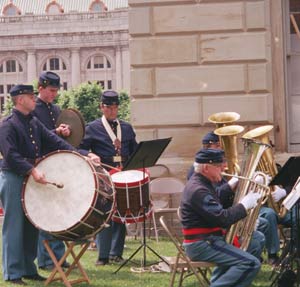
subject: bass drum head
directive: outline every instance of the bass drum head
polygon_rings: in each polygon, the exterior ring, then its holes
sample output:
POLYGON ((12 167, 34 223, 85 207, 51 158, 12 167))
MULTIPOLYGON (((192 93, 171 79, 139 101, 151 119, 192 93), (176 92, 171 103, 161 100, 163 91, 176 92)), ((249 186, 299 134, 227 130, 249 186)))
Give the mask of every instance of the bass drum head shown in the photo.
POLYGON ((61 151, 50 154, 39 162, 36 166, 39 171, 44 173, 48 182, 63 184, 63 189, 50 184, 42 184, 35 182, 31 174, 24 183, 23 192, 23 205, 25 213, 29 220, 38 228, 48 232, 59 232, 70 228, 79 222, 84 217, 94 201, 95 192, 98 188, 98 183, 93 166, 83 157, 79 154, 67 151, 61 151))

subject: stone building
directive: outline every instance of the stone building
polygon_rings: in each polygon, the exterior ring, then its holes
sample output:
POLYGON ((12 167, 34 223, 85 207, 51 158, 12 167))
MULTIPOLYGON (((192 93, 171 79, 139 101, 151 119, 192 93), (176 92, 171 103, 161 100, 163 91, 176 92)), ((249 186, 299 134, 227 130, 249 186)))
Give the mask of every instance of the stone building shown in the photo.
POLYGON ((0 0, 0 108, 2 111, 5 98, 13 84, 20 83, 30 83, 37 78, 41 71, 50 70, 58 73, 61 77, 64 89, 70 88, 87 81, 97 81, 106 89, 129 89, 129 75, 128 24, 128 0, 59 0, 55 1, 47 0, 0 0))
POLYGON ((174 159, 174 165, 179 165, 187 158, 191 158, 199 148, 201 138, 206 132, 216 127, 207 121, 210 115, 217 112, 230 111, 238 112, 241 116, 237 124, 243 125, 246 130, 262 125, 273 124, 274 128, 270 137, 277 151, 300 152, 300 80, 299 58, 300 42, 300 33, 295 33, 299 24, 300 3, 295 0, 171 0, 129 0, 129 21, 131 72, 131 95, 134 99, 132 106, 132 123, 142 138, 151 138, 174 137, 165 155, 174 159))

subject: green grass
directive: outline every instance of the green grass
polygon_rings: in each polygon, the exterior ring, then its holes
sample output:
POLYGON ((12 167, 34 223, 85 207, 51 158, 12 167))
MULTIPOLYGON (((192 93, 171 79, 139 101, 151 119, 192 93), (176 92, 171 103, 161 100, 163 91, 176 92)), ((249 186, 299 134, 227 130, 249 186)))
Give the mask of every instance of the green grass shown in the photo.
MULTIPOLYGON (((135 273, 131 271, 131 267, 138 267, 142 266, 143 248, 134 257, 132 261, 138 265, 134 265, 131 261, 126 265, 116 274, 114 273, 120 265, 116 264, 97 267, 94 264, 97 258, 97 251, 93 251, 87 250, 80 261, 92 282, 89 286, 86 282, 73 285, 78 287, 85 286, 118 287, 160 287, 169 286, 170 273, 153 273, 149 272, 141 273, 135 273)), ((147 244, 159 254, 163 256, 171 256, 175 255, 175 248, 172 243, 163 238, 158 243, 154 240, 147 240, 147 244)), ((265 287, 270 286, 271 267, 267 265, 263 265, 261 270, 251 287, 265 287)), ((140 241, 138 240, 126 238, 126 247, 124 251, 124 258, 128 258, 140 245, 140 241)), ((147 265, 153 264, 157 262, 158 257, 151 252, 147 247, 146 249, 146 261, 147 265)), ((192 276, 185 280, 183 285, 186 287, 198 286, 194 276, 192 276)), ((27 281, 31 287, 44 286, 44 283, 35 283, 32 281, 27 281)), ((0 278, 0 286, 15 286, 4 281, 0 278)), ((51 286, 59 287, 65 285, 57 281, 48 285, 51 286)), ((79 274, 78 270, 73 270, 71 278, 75 279, 79 274)), ((51 273, 46 271, 41 271, 40 274, 46 277, 51 273)), ((78 251, 78 247, 74 250, 78 251)), ((70 258, 68 261, 71 262, 70 258)))

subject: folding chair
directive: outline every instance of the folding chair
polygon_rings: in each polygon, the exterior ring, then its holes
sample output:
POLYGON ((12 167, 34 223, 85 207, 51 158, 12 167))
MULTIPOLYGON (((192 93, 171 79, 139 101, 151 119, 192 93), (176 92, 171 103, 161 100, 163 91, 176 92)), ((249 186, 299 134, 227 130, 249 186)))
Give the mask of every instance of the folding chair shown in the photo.
POLYGON ((185 252, 182 246, 180 238, 172 228, 166 224, 164 216, 160 216, 160 222, 163 228, 171 240, 174 244, 178 252, 176 257, 165 257, 168 261, 169 266, 172 270, 170 282, 170 287, 174 287, 175 277, 178 270, 180 275, 179 280, 178 287, 181 287, 184 279, 191 275, 195 275, 199 282, 199 286, 205 287, 210 285, 209 279, 207 277, 208 271, 210 267, 217 266, 213 263, 201 261, 191 261, 185 252))
POLYGON ((158 243, 158 230, 156 222, 155 214, 171 214, 173 221, 173 216, 172 214, 176 213, 178 205, 178 198, 182 196, 181 195, 185 185, 180 179, 173 177, 160 177, 162 178, 157 178, 150 181, 149 187, 150 193, 150 197, 153 205, 153 209, 152 218, 155 235, 156 240, 158 243), (174 199, 177 199, 176 203, 174 199))
POLYGON ((46 286, 52 282, 57 281, 63 281, 66 287, 72 287, 72 284, 75 284, 83 282, 91 283, 85 271, 79 261, 82 256, 88 248, 91 243, 88 241, 82 244, 80 248, 81 248, 78 254, 76 255, 73 249, 77 243, 73 241, 64 241, 67 247, 65 252, 62 258, 58 261, 51 248, 49 244, 48 240, 44 240, 43 243, 51 258, 54 264, 54 267, 51 273, 45 283, 46 286), (70 266, 66 271, 63 270, 62 265, 69 254, 73 257, 73 261, 70 266), (69 274, 77 267, 82 276, 76 279, 70 280, 68 278, 69 274))

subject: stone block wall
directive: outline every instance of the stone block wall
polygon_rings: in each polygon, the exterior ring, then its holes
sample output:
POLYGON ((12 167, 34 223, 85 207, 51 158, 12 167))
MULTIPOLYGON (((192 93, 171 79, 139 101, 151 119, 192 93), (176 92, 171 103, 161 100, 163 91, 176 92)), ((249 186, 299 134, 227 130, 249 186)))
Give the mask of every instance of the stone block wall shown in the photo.
POLYGON ((140 140, 173 136, 173 140, 163 156, 182 159, 191 158, 199 148, 202 136, 208 131, 215 127, 207 122, 208 116, 213 113, 225 111, 235 111, 241 115, 241 124, 245 126, 272 123, 273 115, 270 28, 270 0, 235 1, 203 0, 129 0, 129 21, 131 72, 132 122, 140 140))

